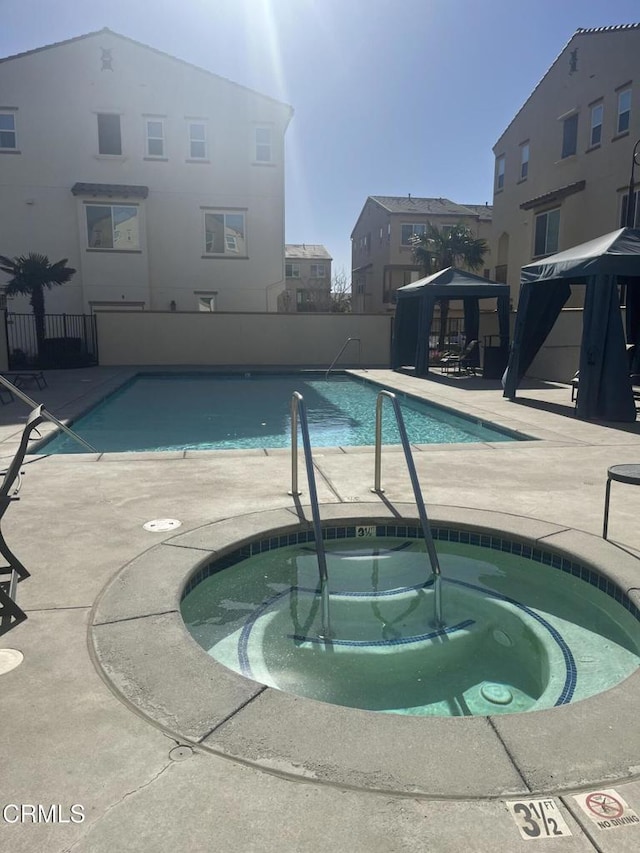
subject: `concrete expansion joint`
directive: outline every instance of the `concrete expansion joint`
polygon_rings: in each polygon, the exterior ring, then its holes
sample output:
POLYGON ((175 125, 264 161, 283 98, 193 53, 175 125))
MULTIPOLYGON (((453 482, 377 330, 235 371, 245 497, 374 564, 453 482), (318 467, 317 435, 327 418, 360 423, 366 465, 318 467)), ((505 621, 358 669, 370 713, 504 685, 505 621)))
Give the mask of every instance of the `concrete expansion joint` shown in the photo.
POLYGON ((572 529, 568 527, 563 527, 552 532, 536 537, 534 541, 540 542, 544 540, 552 539, 560 534, 565 533, 572 529))
POLYGON ((62 612, 78 610, 91 610, 93 606, 93 603, 85 605, 75 605, 51 607, 42 607, 24 608, 25 612, 33 614, 37 613, 56 612, 62 612))
POLYGON ((147 613, 131 616, 102 621, 103 622, 94 622, 92 627, 96 627, 135 621, 163 615, 169 615, 175 613, 180 613, 179 608, 171 608, 171 609, 147 613))
POLYGON ((487 720, 488 724, 493 731, 497 739, 522 782, 527 791, 531 792, 531 789, 526 780, 525 777, 514 756, 502 737, 496 726, 492 717, 488 715, 487 720))
POLYGON ((237 715, 263 693, 269 688, 265 685, 262 685, 255 693, 225 716, 208 731, 203 734, 196 742, 196 743, 204 745, 205 740, 220 728, 237 715))

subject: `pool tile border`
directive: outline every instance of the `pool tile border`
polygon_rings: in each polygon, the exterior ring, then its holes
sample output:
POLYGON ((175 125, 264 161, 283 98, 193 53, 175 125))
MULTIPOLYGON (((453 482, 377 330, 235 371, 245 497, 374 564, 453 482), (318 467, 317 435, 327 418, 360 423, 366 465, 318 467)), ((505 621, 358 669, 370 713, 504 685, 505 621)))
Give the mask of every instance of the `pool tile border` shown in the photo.
MULTIPOLYGON (((580 562, 567 558, 556 552, 545 548, 536 548, 510 537, 483 534, 446 526, 431 526, 434 540, 482 547, 517 556, 548 566, 580 579, 600 590, 627 609, 636 620, 640 621, 640 611, 619 586, 603 575, 580 562)), ((314 530, 302 530, 258 539, 226 554, 200 568, 188 581, 182 593, 181 600, 205 579, 218 572, 253 556, 273 550, 315 542, 314 530)), ((422 532, 419 525, 375 524, 375 537, 382 538, 422 539, 422 532)), ((356 538, 356 531, 362 524, 323 526, 323 540, 328 541, 356 538)))

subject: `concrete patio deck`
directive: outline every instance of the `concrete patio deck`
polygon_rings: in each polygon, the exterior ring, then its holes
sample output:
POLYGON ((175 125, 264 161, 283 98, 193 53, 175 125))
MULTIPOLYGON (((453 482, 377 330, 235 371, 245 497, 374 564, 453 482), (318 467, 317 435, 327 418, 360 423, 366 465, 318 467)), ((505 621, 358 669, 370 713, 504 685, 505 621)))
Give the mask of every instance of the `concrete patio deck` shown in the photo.
MULTIPOLYGON (((152 722, 136 698, 137 683, 114 685, 93 638, 100 619, 101 595, 121 570, 177 534, 148 533, 141 525, 154 518, 178 518, 181 536, 225 520, 240 533, 255 510, 291 513, 289 452, 279 450, 50 456, 28 457, 19 501, 8 510, 3 522, 4 537, 33 575, 19 586, 18 599, 29 619, 0 637, 0 646, 24 653, 22 665, 0 677, 0 717, 3 723, 0 804, 0 850, 13 851, 226 851, 460 851, 529 850, 504 802, 544 796, 553 800, 573 834, 545 841, 564 851, 635 851, 640 845, 640 823, 601 829, 579 808, 573 795, 582 789, 613 788, 640 814, 640 733, 637 704, 624 698, 612 703, 610 720, 585 713, 572 715, 566 728, 552 710, 543 726, 531 724, 528 751, 555 753, 559 768, 571 769, 577 743, 585 742, 617 771, 594 780, 573 772, 575 788, 556 782, 553 769, 539 777, 511 760, 510 779, 497 780, 484 748, 485 728, 500 742, 508 759, 515 717, 449 720, 415 743, 415 786, 395 784, 387 766, 393 755, 395 717, 345 710, 338 723, 329 715, 311 718, 303 711, 291 731, 283 731, 279 756, 262 730, 277 727, 279 708, 266 707, 260 691, 246 698, 243 725, 252 725, 250 735, 230 728, 215 749, 178 735, 169 715, 162 725, 152 722), (338 767, 341 741, 347 751, 364 715, 380 719, 380 737, 371 741, 365 769, 348 774, 338 767), (59 805, 59 815, 69 822, 13 822, 18 804, 59 805), (449 776, 459 784, 446 791, 436 773, 441 754, 449 755, 449 776), (459 722, 484 729, 475 740, 460 737, 459 722), (84 821, 76 824, 69 817, 71 804, 83 805, 84 821), (485 792, 464 786, 466 778, 480 779, 487 776, 485 792), (329 742, 321 769, 317 758, 329 742)), ((569 387, 531 382, 514 404, 504 400, 496 384, 473 378, 423 380, 386 371, 368 371, 366 377, 538 438, 532 442, 418 446, 414 458, 429 510, 437 516, 439 506, 507 514, 591 534, 595 551, 600 547, 606 468, 640 458, 640 425, 587 424, 572 417, 569 387)), ((372 503, 373 448, 334 448, 315 452, 320 500, 326 512, 341 514, 352 504, 372 503)), ((29 392, 61 419, 70 419, 136 371, 96 368, 79 371, 49 371, 47 390, 29 392)), ((630 586, 640 547, 640 489, 614 484, 609 531, 630 586)), ((384 496, 392 505, 411 502, 412 494, 402 454, 390 447, 383 455, 384 496)), ((21 402, 0 407, 0 457, 5 465, 14 451, 28 411, 21 402)), ((165 661, 149 660, 149 670, 161 675, 165 661)), ((519 715, 520 737, 526 739, 525 715, 519 715)), ((171 667, 172 645, 167 644, 166 671, 171 667)), ((158 561, 158 585, 167 569, 158 561)), ((280 693, 284 704, 299 701, 280 693)), ((138 622, 135 606, 128 623, 138 622)))

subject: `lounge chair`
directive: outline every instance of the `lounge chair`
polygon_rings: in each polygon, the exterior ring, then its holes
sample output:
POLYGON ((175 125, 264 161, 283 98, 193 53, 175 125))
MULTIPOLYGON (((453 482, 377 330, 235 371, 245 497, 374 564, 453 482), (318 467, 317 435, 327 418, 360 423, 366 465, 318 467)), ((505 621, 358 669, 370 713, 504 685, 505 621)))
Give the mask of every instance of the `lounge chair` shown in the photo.
MULTIPOLYGON (((0 528, 0 553, 8 565, 0 567, 0 635, 6 633, 11 627, 27 618, 26 613, 16 604, 16 587, 19 582, 30 576, 28 571, 8 546, 0 528)), ((0 523, 12 500, 16 500, 21 484, 21 468, 28 446, 31 434, 45 419, 42 413, 43 406, 39 406, 31 412, 23 431, 19 446, 8 468, 0 485, 0 523), (17 480, 17 487, 13 487, 17 480)))
POLYGON ((460 354, 444 354, 440 361, 441 369, 441 373, 459 373, 476 374, 476 367, 470 364, 471 357, 478 345, 478 340, 471 340, 460 354))

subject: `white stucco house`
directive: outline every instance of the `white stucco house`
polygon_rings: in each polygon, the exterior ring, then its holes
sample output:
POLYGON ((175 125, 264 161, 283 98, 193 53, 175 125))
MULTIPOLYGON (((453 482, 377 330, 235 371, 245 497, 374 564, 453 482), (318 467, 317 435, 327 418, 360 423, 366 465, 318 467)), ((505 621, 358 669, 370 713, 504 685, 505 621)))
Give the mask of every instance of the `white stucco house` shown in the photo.
MULTIPOLYGON (((71 283, 47 292, 47 312, 87 313, 102 309, 198 311, 274 311, 284 286, 284 135, 293 113, 292 107, 109 30, 105 29, 0 60, 0 254, 13 257, 32 251, 47 254, 52 262, 64 258, 78 271, 71 283)), ((9 310, 29 310, 22 298, 9 299, 9 310)))

